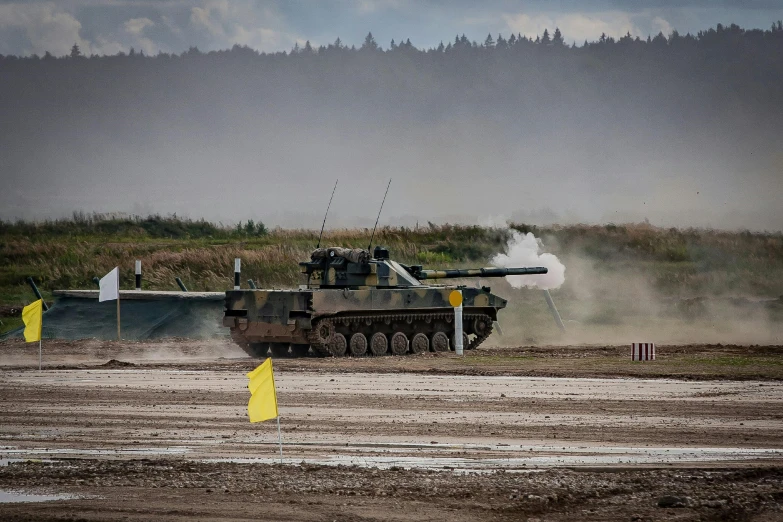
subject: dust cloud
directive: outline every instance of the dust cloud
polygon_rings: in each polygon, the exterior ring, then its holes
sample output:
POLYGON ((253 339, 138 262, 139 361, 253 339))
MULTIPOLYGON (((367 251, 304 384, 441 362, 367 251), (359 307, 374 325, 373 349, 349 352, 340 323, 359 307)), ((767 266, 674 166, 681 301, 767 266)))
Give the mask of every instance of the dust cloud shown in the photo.
POLYGON ((508 308, 499 312, 500 329, 486 341, 491 346, 610 344, 629 345, 633 342, 654 342, 658 344, 699 344, 780 345, 783 341, 783 299, 743 297, 667 295, 657 289, 643 267, 630 265, 617 270, 602 270, 600 263, 575 253, 559 254, 570 275, 559 288, 550 292, 565 324, 565 333, 558 329, 539 288, 516 288, 505 281, 492 281, 492 291, 509 300, 508 308))

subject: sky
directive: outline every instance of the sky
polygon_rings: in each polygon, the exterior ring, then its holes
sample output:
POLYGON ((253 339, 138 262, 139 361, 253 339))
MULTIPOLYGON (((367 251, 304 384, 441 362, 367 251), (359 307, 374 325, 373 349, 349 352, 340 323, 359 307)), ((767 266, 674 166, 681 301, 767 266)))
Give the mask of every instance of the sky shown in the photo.
POLYGON ((245 45, 263 52, 286 51, 309 40, 315 46, 331 43, 338 37, 346 44, 359 46, 370 30, 383 48, 387 48, 392 39, 399 41, 408 39, 419 48, 435 47, 442 41, 447 42, 459 34, 465 34, 469 39, 482 42, 488 35, 519 33, 530 37, 559 26, 567 43, 595 40, 603 33, 617 37, 627 33, 644 38, 662 32, 667 35, 673 30, 695 33, 719 23, 766 29, 775 21, 783 18, 783 0, 528 0, 451 0, 341 0, 333 1, 299 0, 62 0, 57 2, 0 0, 0 54, 25 55, 51 53, 58 56, 68 53, 75 42, 85 54, 114 54, 134 48, 148 54, 184 52, 193 45, 204 51, 231 48, 234 44, 245 45))

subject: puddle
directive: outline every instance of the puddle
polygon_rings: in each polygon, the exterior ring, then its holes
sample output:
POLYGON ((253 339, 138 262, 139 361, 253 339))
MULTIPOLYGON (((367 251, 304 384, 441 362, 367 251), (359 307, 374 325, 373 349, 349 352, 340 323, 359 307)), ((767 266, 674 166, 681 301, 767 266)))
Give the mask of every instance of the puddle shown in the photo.
MULTIPOLYGON (((711 462, 733 462, 760 459, 782 459, 783 453, 782 449, 699 447, 653 447, 529 445, 513 446, 509 445, 385 443, 354 443, 349 446, 343 443, 292 442, 284 445, 288 452, 294 453, 300 448, 340 448, 340 454, 308 457, 284 458, 283 463, 298 464, 304 461, 310 464, 333 466, 342 465, 387 469, 394 466, 409 469, 453 470, 463 472, 490 472, 497 470, 524 472, 532 469, 571 466, 614 466, 646 464, 651 465, 711 462), (495 455, 477 455, 473 457, 458 457, 453 455, 455 450, 482 451, 492 451, 495 455), (400 454, 415 449, 426 451, 429 455, 420 457, 400 454)), ((264 463, 270 464, 279 463, 279 458, 271 457, 252 458, 222 458, 206 460, 206 462, 264 463)), ((278 447, 276 443, 256 443, 260 446, 278 447)))
MULTIPOLYGON (((506 472, 527 473, 540 472, 544 469, 525 469, 523 465, 513 466, 502 466, 493 459, 430 458, 406 457, 359 456, 337 455, 321 459, 283 458, 282 463, 288 465, 298 465, 302 464, 332 466, 355 466, 365 468, 387 469, 392 468, 439 470, 445 470, 466 473, 491 473, 503 468, 506 472)), ((257 458, 224 458, 204 459, 200 462, 211 463, 266 464, 281 464, 280 458, 259 457, 257 458)))
POLYGON ((25 493, 16 491, 0 490, 0 504, 7 503, 47 502, 49 501, 66 500, 72 500, 82 498, 78 496, 69 494, 37 494, 25 493))
MULTIPOLYGON (((303 463, 331 466, 341 465, 383 469, 394 467, 413 469, 450 470, 459 472, 484 473, 502 470, 509 472, 526 472, 531 470, 558 467, 649 465, 733 462, 759 460, 783 460, 783 449, 767 448, 695 447, 644 447, 581 445, 564 446, 545 444, 537 445, 473 444, 393 442, 356 442, 349 444, 333 441, 292 441, 284 443, 284 463, 294 465, 303 463)), ((264 457, 236 457, 228 456, 211 458, 207 455, 198 455, 200 445, 108 449, 86 448, 45 448, 0 450, 0 465, 36 458, 50 458, 62 456, 100 457, 157 456, 176 455, 205 462, 221 462, 271 464, 278 463, 277 442, 246 441, 257 448, 268 448, 264 457)))
MULTIPOLYGON (((738 461, 752 459, 773 459, 783 457, 783 451, 772 449, 712 448, 558 448, 556 454, 534 454, 525 457, 487 458, 431 457, 361 455, 335 455, 318 458, 283 458, 283 464, 299 464, 303 462, 315 465, 337 466, 341 465, 385 469, 396 467, 408 469, 448 470, 470 473, 492 472, 496 470, 515 472, 528 472, 540 468, 571 466, 611 466, 615 465, 685 463, 725 461, 738 461)), ((222 462, 272 464, 279 463, 281 459, 272 457, 253 458, 227 458, 207 459, 203 462, 222 462)), ((547 453, 555 448, 547 448, 547 453)))
MULTIPOLYGON (((101 456, 146 455, 158 456, 161 455, 178 455, 187 453, 192 450, 190 447, 180 446, 175 447, 144 447, 138 448, 106 449, 92 449, 58 448, 54 449, 48 448, 15 449, 7 450, 2 450, 1 454, 20 455, 46 455, 51 456, 68 455, 101 456)), ((12 462, 22 460, 11 458, 6 460, 12 462)))
MULTIPOLYGON (((507 453, 539 453, 560 455, 565 454, 599 455, 603 454, 614 455, 640 455, 674 457, 700 456, 704 459, 739 458, 783 458, 783 449, 773 448, 694 447, 644 447, 589 445, 567 446, 552 444, 530 445, 468 443, 440 443, 436 442, 426 443, 402 442, 353 442, 349 443, 334 441, 292 441, 287 443, 283 442, 284 447, 315 447, 338 448, 348 451, 362 450, 367 451, 389 450, 400 451, 411 449, 435 451, 461 450, 502 452, 507 453)), ((277 447, 279 443, 255 438, 240 439, 243 442, 261 446, 277 447)))

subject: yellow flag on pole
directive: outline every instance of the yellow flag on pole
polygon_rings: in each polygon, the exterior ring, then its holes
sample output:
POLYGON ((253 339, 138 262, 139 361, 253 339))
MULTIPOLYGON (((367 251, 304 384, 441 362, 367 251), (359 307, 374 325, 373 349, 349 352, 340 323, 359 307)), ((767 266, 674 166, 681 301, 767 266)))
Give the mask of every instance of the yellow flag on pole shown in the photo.
POLYGON ((251 395, 248 405, 248 413, 251 423, 257 422, 261 422, 278 417, 278 410, 272 364, 272 359, 267 357, 266 361, 251 372, 247 374, 249 381, 248 385, 251 395))
POLYGON ((42 315, 43 311, 42 306, 42 300, 38 300, 23 308, 22 318, 25 325, 24 336, 26 342, 36 342, 41 340, 42 324, 42 315))

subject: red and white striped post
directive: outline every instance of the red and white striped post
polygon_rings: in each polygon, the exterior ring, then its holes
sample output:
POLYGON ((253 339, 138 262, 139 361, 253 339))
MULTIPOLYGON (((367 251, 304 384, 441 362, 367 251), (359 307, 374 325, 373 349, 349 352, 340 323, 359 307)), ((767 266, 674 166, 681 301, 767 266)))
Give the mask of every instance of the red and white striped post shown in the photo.
POLYGON ((655 343, 632 343, 632 361, 648 361, 655 360, 655 343))

